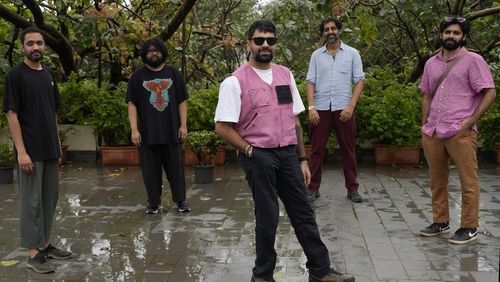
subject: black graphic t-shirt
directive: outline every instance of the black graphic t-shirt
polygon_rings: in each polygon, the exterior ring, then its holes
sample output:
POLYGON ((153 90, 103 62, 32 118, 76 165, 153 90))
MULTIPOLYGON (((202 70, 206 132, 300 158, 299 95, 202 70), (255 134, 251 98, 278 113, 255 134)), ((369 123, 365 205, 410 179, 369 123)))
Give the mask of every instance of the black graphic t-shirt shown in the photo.
POLYGON ((144 66, 136 70, 129 81, 126 99, 127 104, 130 101, 136 105, 138 114, 138 126, 142 139, 143 145, 152 145, 174 143, 180 143, 178 136, 178 130, 180 126, 179 105, 188 98, 187 90, 181 73, 171 65, 166 65, 161 71, 153 71, 144 66))

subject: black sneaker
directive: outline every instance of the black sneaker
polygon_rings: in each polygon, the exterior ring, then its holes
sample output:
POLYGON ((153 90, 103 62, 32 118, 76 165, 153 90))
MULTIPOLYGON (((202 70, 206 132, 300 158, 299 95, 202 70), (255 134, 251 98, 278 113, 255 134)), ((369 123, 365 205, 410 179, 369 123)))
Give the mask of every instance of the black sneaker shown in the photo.
POLYGON ((26 265, 27 267, 32 269, 34 272, 43 274, 44 273, 50 273, 55 271, 54 267, 51 263, 47 261, 45 257, 40 250, 36 255, 36 256, 32 258, 28 257, 28 259, 26 265))
POLYGON ((145 213, 148 214, 157 214, 159 211, 159 207, 158 205, 148 204, 147 208, 145 209, 145 213))
POLYGON ((191 211, 191 209, 189 205, 185 199, 184 201, 178 202, 178 211, 181 212, 187 212, 191 211))
POLYGON ((458 244, 465 244, 473 241, 478 239, 478 235, 477 230, 476 228, 459 228, 451 238, 450 237, 448 241, 449 243, 458 244))
POLYGON ((444 223, 433 223, 424 229, 421 230, 419 234, 422 236, 429 237, 431 237, 436 236, 440 234, 449 233, 450 229, 449 224, 448 222, 444 223))
POLYGON ((335 269, 330 269, 330 272, 326 275, 320 278, 310 273, 309 276, 309 282, 316 282, 321 281, 321 282, 325 281, 330 282, 354 282, 356 278, 352 275, 348 274, 343 274, 334 270, 335 269))
POLYGON ((40 251, 45 258, 62 260, 71 258, 72 257, 72 253, 68 251, 62 250, 55 247, 50 244, 49 243, 48 247, 40 251))
POLYGON ((314 192, 314 197, 317 198, 321 197, 320 196, 319 190, 314 190, 315 194, 314 192))
POLYGON ((356 203, 363 202, 363 198, 361 196, 358 192, 359 191, 348 191, 347 198, 351 200, 353 202, 358 202, 356 203))

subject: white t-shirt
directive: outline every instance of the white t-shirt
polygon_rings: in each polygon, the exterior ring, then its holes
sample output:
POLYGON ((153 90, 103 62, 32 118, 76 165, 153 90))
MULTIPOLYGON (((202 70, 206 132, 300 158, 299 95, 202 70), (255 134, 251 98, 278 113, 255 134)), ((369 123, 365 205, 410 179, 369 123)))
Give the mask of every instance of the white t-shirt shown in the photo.
MULTIPOLYGON (((224 80, 221 84, 219 92, 219 98, 214 120, 216 122, 220 121, 225 122, 237 123, 239 121, 241 106, 241 95, 242 93, 239 81, 235 76, 230 76, 224 80)), ((298 91, 293 74, 291 72, 291 88, 293 107, 293 112, 296 116, 306 109, 304 106, 298 91)), ((260 78, 267 84, 271 85, 272 81, 272 69, 270 68, 266 70, 257 69, 252 67, 260 78)))

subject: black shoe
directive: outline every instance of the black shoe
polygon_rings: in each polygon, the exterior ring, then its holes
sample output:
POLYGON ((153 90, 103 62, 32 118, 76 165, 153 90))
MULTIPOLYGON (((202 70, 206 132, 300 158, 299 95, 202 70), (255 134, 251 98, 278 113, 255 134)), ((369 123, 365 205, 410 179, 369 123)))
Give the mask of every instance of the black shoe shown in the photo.
POLYGON ((321 282, 325 281, 330 282, 353 282, 355 281, 355 277, 353 275, 340 273, 330 268, 330 272, 326 275, 322 277, 318 277, 310 273, 309 276, 309 282, 317 282, 321 281, 321 282))
POLYGON ((54 267, 51 263, 47 261, 45 257, 40 250, 36 255, 36 256, 32 258, 28 257, 28 259, 26 265, 27 267, 32 269, 34 272, 43 274, 44 273, 50 273, 55 271, 54 267))
POLYGON ((358 192, 359 191, 348 191, 347 196, 347 198, 351 200, 353 202, 358 202, 356 203, 363 202, 363 198, 361 196, 358 192))
POLYGON ((252 277, 250 281, 253 282, 275 282, 274 278, 269 279, 271 280, 262 279, 264 278, 259 278, 254 275, 252 275, 252 277))
POLYGON ((465 244, 474 241, 478 239, 478 235, 477 230, 476 228, 459 228, 451 238, 450 237, 448 241, 449 243, 458 244, 465 244))
POLYGON ((49 243, 48 247, 40 251, 45 258, 52 259, 56 259, 61 260, 68 259, 72 257, 72 253, 68 251, 62 250, 55 247, 50 244, 49 243))
POLYGON ((145 209, 145 213, 148 214, 155 214, 159 213, 159 207, 158 205, 148 204, 147 208, 145 209))
POLYGON ((183 212, 190 212, 191 210, 190 206, 189 205, 185 199, 184 201, 178 202, 178 211, 182 213, 183 212))
POLYGON ((421 233, 419 233, 421 236, 430 237, 436 236, 440 234, 449 233, 450 229, 449 224, 448 222, 444 223, 433 223, 424 229, 419 232, 421 233))

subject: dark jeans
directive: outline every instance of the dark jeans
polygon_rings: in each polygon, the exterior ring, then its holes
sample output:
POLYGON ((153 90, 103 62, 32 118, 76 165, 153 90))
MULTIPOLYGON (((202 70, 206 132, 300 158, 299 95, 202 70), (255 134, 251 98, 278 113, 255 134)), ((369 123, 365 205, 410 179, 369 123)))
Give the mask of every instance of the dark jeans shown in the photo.
POLYGON ((254 148, 251 160, 241 153, 239 159, 246 174, 246 178, 252 191, 252 195, 255 203, 254 211, 256 220, 256 258, 253 273, 257 277, 267 279, 272 278, 276 263, 277 254, 274 248, 276 232, 279 219, 279 209, 278 196, 284 205, 296 235, 308 259, 306 266, 310 272, 319 276, 324 276, 329 272, 330 263, 328 250, 321 240, 317 224, 315 220, 313 211, 307 201, 306 189, 295 146, 269 149, 254 148))
POLYGON ((184 162, 182 152, 182 144, 162 144, 160 145, 142 145, 139 149, 142 174, 148 198, 148 202, 153 205, 160 205, 161 201, 162 187, 162 166, 166 174, 172 194, 172 200, 177 203, 186 199, 186 190, 184 168, 184 162))
POLYGON ((318 190, 321 183, 322 166, 325 155, 325 149, 327 144, 330 131, 334 129, 340 149, 342 166, 345 179, 345 187, 350 191, 355 191, 358 189, 357 174, 356 149, 356 123, 355 114, 354 112, 350 120, 344 122, 340 120, 340 116, 341 110, 333 112, 329 111, 318 111, 320 118, 319 122, 316 126, 310 125, 310 131, 312 152, 310 158, 309 166, 311 174, 311 182, 307 189, 312 190, 318 190))

